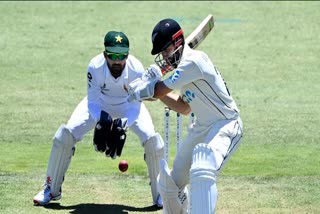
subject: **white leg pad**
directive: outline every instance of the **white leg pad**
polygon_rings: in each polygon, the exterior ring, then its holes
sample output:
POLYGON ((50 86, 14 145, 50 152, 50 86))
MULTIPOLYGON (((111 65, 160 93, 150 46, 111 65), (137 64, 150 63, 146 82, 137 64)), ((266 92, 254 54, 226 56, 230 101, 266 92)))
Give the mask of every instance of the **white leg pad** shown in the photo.
POLYGON ((159 189, 163 202, 163 213, 166 214, 182 214, 187 213, 188 203, 188 191, 186 187, 182 189, 179 189, 179 188, 174 181, 171 176, 166 160, 162 159, 160 162, 160 172, 158 178, 158 183, 159 189))
POLYGON ((72 134, 65 127, 65 125, 61 125, 55 134, 51 151, 50 158, 48 163, 47 176, 47 182, 50 186, 52 195, 57 195, 60 193, 60 189, 63 182, 64 176, 69 166, 72 157, 74 153, 76 141, 72 134))
POLYGON ((193 158, 190 173, 190 214, 200 214, 204 213, 209 214, 213 214, 215 211, 215 207, 217 199, 216 175, 216 171, 214 167, 216 164, 214 153, 210 147, 206 144, 198 144, 194 149, 193 154, 193 158))
POLYGON ((159 173, 159 163, 162 158, 163 158, 164 152, 164 148, 163 150, 164 145, 163 141, 160 135, 161 134, 156 133, 156 135, 155 135, 149 139, 144 143, 145 156, 145 160, 148 168, 148 172, 150 180, 151 185, 151 189, 153 201, 156 204, 158 204, 159 196, 159 192, 157 186, 157 177, 159 173))

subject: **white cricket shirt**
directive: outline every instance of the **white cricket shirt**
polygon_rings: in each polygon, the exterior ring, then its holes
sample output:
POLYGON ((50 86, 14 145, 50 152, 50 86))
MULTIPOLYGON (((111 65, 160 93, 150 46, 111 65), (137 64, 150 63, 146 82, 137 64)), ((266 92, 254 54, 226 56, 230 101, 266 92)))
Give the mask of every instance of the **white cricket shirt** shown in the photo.
POLYGON ((128 56, 125 67, 120 77, 116 78, 112 76, 108 67, 106 59, 104 57, 103 52, 93 58, 90 62, 88 66, 87 73, 87 90, 88 104, 89 112, 93 118, 97 121, 99 120, 102 106, 106 109, 116 112, 122 110, 129 109, 129 107, 133 107, 135 105, 140 105, 140 102, 133 102, 129 103, 127 100, 128 94, 127 90, 129 83, 137 78, 141 78, 142 74, 145 72, 142 63, 133 56, 131 55, 128 56))
POLYGON ((236 119, 239 115, 239 111, 235 102, 230 94, 220 73, 209 58, 204 52, 191 49, 188 45, 185 45, 182 57, 178 67, 171 76, 164 80, 164 84, 169 88, 175 90, 175 89, 179 90, 185 101, 189 103, 193 113, 195 114, 199 125, 208 125, 224 119, 236 119))

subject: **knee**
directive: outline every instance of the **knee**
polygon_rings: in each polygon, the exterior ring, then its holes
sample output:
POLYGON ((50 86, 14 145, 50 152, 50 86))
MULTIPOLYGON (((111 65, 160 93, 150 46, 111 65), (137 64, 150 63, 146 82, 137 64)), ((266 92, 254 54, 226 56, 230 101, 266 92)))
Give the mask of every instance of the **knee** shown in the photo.
POLYGON ((54 141, 55 145, 60 145, 66 147, 71 147, 75 146, 76 142, 76 141, 74 137, 70 131, 66 127, 63 123, 58 129, 55 134, 54 137, 54 141))
POLYGON ((156 134, 143 143, 144 148, 145 152, 145 153, 149 153, 149 154, 161 152, 163 151, 164 145, 163 140, 160 134, 158 133, 156 133, 156 134))
POLYGON ((215 183, 217 174, 216 165, 216 159, 213 150, 206 144, 201 143, 201 144, 196 145, 193 151, 192 159, 192 163, 190 171, 190 179, 194 181, 195 180, 199 180, 208 179, 215 183))

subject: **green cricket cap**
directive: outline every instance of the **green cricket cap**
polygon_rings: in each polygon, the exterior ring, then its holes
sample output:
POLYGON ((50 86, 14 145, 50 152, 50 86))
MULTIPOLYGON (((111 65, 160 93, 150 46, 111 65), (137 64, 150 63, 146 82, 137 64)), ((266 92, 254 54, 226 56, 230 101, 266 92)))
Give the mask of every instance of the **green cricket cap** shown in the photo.
POLYGON ((129 51, 129 41, 127 37, 124 33, 115 31, 110 31, 105 35, 104 42, 105 49, 107 52, 118 53, 128 53, 129 51))

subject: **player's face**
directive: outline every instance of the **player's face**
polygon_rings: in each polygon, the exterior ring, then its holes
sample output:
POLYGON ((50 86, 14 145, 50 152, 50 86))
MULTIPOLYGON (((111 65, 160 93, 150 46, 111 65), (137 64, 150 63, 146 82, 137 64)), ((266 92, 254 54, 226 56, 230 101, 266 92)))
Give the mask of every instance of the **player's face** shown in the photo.
POLYGON ((124 53, 118 54, 120 53, 112 53, 104 52, 104 55, 107 61, 107 64, 110 71, 113 77, 117 78, 117 77, 121 76, 123 70, 125 66, 127 57, 128 57, 128 53, 122 54, 124 53))
POLYGON ((178 46, 178 47, 173 44, 170 44, 165 50, 161 52, 161 54, 163 58, 166 62, 166 64, 167 64, 173 67, 173 68, 177 68, 178 65, 180 60, 183 48, 183 46, 182 45, 178 46))
POLYGON ((169 45, 166 49, 161 52, 163 59, 167 60, 169 61, 172 56, 174 51, 175 51, 175 47, 174 44, 170 44, 172 45, 169 45))
POLYGON ((155 57, 155 61, 157 65, 161 68, 163 74, 164 74, 173 70, 174 70, 175 66, 174 61, 175 63, 175 55, 174 57, 176 50, 174 44, 170 44, 166 49, 162 51, 155 57))

